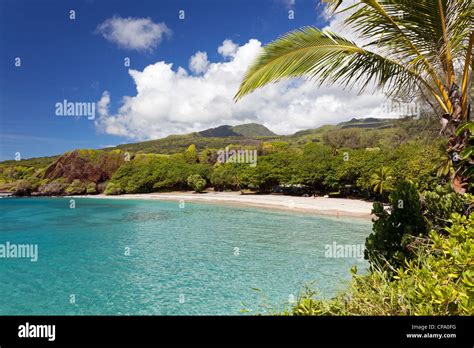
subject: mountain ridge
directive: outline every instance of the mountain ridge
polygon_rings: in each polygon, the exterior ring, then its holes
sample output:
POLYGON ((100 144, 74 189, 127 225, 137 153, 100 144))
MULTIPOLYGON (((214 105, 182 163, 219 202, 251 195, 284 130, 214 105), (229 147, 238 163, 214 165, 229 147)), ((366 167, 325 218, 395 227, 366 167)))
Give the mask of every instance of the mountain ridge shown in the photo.
POLYGON ((196 133, 204 137, 216 137, 239 136, 251 137, 256 136, 278 136, 262 124, 254 123, 246 123, 239 125, 234 126, 228 125, 222 125, 214 128, 210 128, 196 133))
MULTIPOLYGON (((120 150, 124 151, 142 153, 148 153, 171 154, 184 151, 191 144, 195 144, 198 149, 209 148, 224 148, 230 144, 242 146, 256 146, 265 141, 293 141, 300 143, 311 141, 320 141, 321 135, 327 132, 342 129, 353 128, 376 129, 387 128, 393 126, 395 119, 369 118, 352 118, 351 120, 339 123, 335 125, 323 125, 316 128, 301 130, 289 135, 280 135, 276 134, 263 125, 256 123, 247 123, 233 126, 229 125, 223 125, 201 131, 184 134, 178 134, 172 135, 162 138, 133 143, 130 143, 99 149, 105 151, 120 150)), ((46 162, 51 163, 63 154, 59 154, 54 156, 47 156, 24 159, 18 162, 18 166, 24 163, 35 166, 42 166, 46 162)), ((14 159, 0 162, 5 165, 14 164, 14 159)))

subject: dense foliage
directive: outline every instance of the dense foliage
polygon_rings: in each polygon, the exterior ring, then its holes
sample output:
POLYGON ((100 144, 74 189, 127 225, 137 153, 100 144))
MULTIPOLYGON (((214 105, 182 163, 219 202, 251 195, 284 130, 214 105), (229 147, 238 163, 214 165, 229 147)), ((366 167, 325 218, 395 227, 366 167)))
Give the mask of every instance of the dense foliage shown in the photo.
POLYGON ((452 213, 462 214, 466 210, 466 206, 472 204, 472 195, 460 195, 454 192, 450 185, 446 185, 444 186, 438 186, 431 191, 424 191, 422 199, 423 197, 424 212, 426 219, 429 224, 431 229, 441 232, 445 229, 449 222, 452 213))
POLYGON ((102 192, 107 185, 106 194, 137 193, 193 189, 186 180, 190 175, 199 174, 209 186, 216 190, 250 190, 263 193, 275 192, 278 187, 284 187, 287 193, 317 195, 346 196, 386 200, 396 181, 409 180, 421 191, 445 183, 449 177, 438 176, 438 168, 443 156, 440 145, 444 141, 412 140, 396 147, 352 148, 338 148, 335 152, 333 147, 322 142, 307 142, 299 147, 283 141, 263 142, 256 148, 233 145, 228 149, 257 150, 258 160, 255 166, 248 163, 219 163, 217 149, 208 148, 200 150, 192 144, 181 153, 170 155, 102 152, 96 156, 92 150, 78 151, 76 158, 67 153, 45 168, 0 165, 0 190, 11 190, 22 196, 35 193, 50 195, 102 192), (107 183, 94 179, 108 176, 104 173, 113 173, 107 183), (79 186, 90 186, 91 182, 96 184, 96 189, 80 189, 79 186), (72 183, 76 180, 81 180, 81 185, 72 183))
POLYGON ((386 210, 378 201, 374 205, 376 216, 372 233, 366 241, 367 255, 371 266, 368 274, 359 275, 356 268, 352 269, 353 277, 349 290, 331 299, 316 298, 314 290, 309 289, 305 290, 295 306, 285 313, 295 315, 474 315, 474 213, 469 213, 474 201, 471 195, 454 193, 449 185, 436 187, 435 191, 426 191, 420 196, 412 184, 404 182, 398 183, 390 196, 390 206, 386 210), (427 234, 427 227, 432 229, 427 234))
POLYGON ((414 252, 416 256, 409 260, 405 261, 404 265, 396 270, 394 275, 382 269, 377 268, 367 275, 354 274, 350 290, 330 300, 316 299, 313 291, 308 291, 303 294, 295 307, 286 314, 301 315, 474 315, 474 213, 467 217, 454 213, 451 218, 445 234, 432 231, 423 243, 419 243, 414 252))
POLYGON ((365 255, 371 263, 372 267, 376 266, 385 269, 387 264, 392 268, 397 268, 412 256, 408 247, 414 237, 423 237, 428 233, 426 221, 422 213, 420 198, 415 186, 411 183, 402 181, 398 183, 394 190, 390 196, 390 209, 388 212, 380 202, 375 202, 372 214, 375 216, 373 224, 373 231, 366 240, 366 246, 365 255))
POLYGON ((193 174, 188 177, 187 182, 188 186, 192 188, 195 192, 202 192, 204 189, 206 184, 206 180, 201 177, 201 175, 197 174, 193 174))

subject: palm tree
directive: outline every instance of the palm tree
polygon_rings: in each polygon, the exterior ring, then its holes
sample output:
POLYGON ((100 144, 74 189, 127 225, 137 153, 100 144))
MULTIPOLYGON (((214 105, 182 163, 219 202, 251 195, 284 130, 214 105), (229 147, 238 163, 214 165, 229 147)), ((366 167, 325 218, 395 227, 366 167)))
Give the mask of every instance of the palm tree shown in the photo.
MULTIPOLYGON (((467 178, 470 179, 474 176, 474 121, 471 120, 461 125, 456 131, 456 135, 458 136, 466 130, 469 130, 469 137, 466 142, 464 149, 460 153, 459 160, 461 161, 458 170, 464 170, 460 173, 467 178)), ((470 180, 470 185, 473 186, 472 180, 470 180)))
MULTIPOLYGON (((351 88, 357 84, 361 93, 371 82, 391 96, 417 97, 431 105, 441 124, 441 133, 449 137, 447 152, 452 160, 464 149, 469 138, 469 132, 467 128, 458 135, 454 134, 457 127, 470 119, 470 87, 472 83, 474 30, 474 0, 350 0, 353 4, 337 13, 349 11, 344 24, 352 29, 365 44, 360 45, 336 33, 309 26, 288 33, 265 46, 246 74, 235 97, 236 101, 258 88, 284 78, 305 77, 316 79, 319 83, 338 84, 351 88)), ((460 174, 466 171, 457 167, 453 182, 457 192, 464 192, 468 180, 460 174)), ((330 10, 336 12, 340 4, 348 0, 321 0, 328 4, 330 10)))
POLYGON ((383 195, 383 193, 389 191, 393 189, 392 182, 393 178, 391 174, 392 174, 392 170, 387 167, 383 166, 374 171, 371 177, 371 184, 374 192, 383 195))

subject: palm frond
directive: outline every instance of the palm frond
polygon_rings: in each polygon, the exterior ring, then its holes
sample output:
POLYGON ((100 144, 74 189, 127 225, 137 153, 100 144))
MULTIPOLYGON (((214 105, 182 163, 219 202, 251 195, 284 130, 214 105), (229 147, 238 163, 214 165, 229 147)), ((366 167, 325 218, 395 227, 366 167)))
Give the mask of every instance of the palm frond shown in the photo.
POLYGON ((439 53, 443 43, 442 19, 435 0, 360 0, 358 9, 346 19, 344 23, 352 27, 362 39, 369 40, 367 47, 376 47, 382 55, 400 62, 416 72, 424 71, 429 75, 432 82, 436 87, 443 102, 442 107, 448 111, 452 108, 448 95, 447 87, 443 84, 443 77, 435 67, 441 64, 439 53))
POLYGON ((402 97, 415 94, 423 96, 430 105, 439 107, 443 114, 450 114, 455 110, 449 92, 453 85, 461 84, 462 103, 462 112, 465 118, 468 107, 468 92, 472 86, 472 72, 474 65, 472 53, 472 44, 474 28, 474 1, 470 0, 323 0, 332 12, 340 13, 346 11, 347 15, 344 24, 352 29, 365 43, 359 47, 355 43, 333 33, 323 32, 315 28, 307 27, 289 33, 264 47, 261 54, 248 71, 234 100, 236 100, 260 87, 287 77, 305 77, 316 78, 319 83, 338 83, 347 87, 352 87, 360 79, 362 91, 370 81, 392 94, 397 94, 402 97))
POLYGON ((415 88, 419 84, 425 85, 428 89, 432 89, 421 74, 398 62, 387 58, 358 46, 353 42, 337 34, 327 31, 322 31, 314 27, 307 27, 288 33, 263 48, 262 52, 248 71, 235 98, 235 101, 258 88, 285 78, 294 77, 305 77, 318 80, 320 84, 326 83, 330 84, 337 83, 347 87, 353 87, 357 81, 360 85, 360 91, 364 90, 371 81, 381 88, 386 88, 389 93, 396 93, 402 88, 415 88))
POLYGON ((331 12, 336 12, 339 7, 343 2, 343 0, 322 0, 322 2, 327 4, 328 7, 331 12))

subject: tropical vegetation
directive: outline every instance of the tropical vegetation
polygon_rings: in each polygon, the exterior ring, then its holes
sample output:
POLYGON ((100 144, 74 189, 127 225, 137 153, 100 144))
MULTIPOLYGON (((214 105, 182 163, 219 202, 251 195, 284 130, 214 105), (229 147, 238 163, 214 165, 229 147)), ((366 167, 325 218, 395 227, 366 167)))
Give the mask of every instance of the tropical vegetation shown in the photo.
MULTIPOLYGON (((58 157, 0 162, 0 190, 13 192, 18 195, 104 194, 139 193, 196 189, 188 181, 189 177, 198 174, 206 184, 202 189, 227 190, 261 193, 277 192, 298 195, 322 195, 354 197, 386 201, 394 183, 400 180, 410 180, 421 191, 447 183, 449 175, 439 175, 438 168, 444 159, 443 149, 446 141, 435 138, 436 130, 427 128, 428 120, 407 118, 403 120, 377 122, 373 120, 365 123, 355 120, 338 125, 299 132, 294 135, 259 139, 254 145, 237 143, 234 136, 216 138, 224 148, 204 147, 192 143, 182 150, 180 143, 173 145, 173 153, 145 153, 141 150, 134 152, 121 149, 87 150, 75 150, 58 157), (222 163, 218 162, 218 151, 227 148, 231 150, 256 150, 258 155, 258 165, 232 162, 222 163), (350 142, 346 136, 340 138, 331 136, 338 132, 349 134, 357 141, 350 142)), ((170 152, 170 145, 166 145, 164 152, 170 152)))
POLYGON ((400 120, 355 119, 338 125, 329 125, 280 137, 261 125, 223 126, 199 132, 101 150, 75 150, 61 156, 0 163, 0 189, 23 195, 105 194, 109 195, 180 190, 239 190, 243 193, 278 193, 298 195, 322 195, 352 197, 373 200, 373 230, 366 240, 365 256, 370 266, 367 274, 358 274, 354 267, 350 289, 331 299, 320 298, 312 289, 305 290, 295 304, 282 313, 294 315, 474 315, 474 201, 473 194, 474 127, 470 114, 473 84, 474 4, 471 0, 324 0, 333 11, 344 8, 339 14, 347 14, 344 24, 359 36, 357 42, 330 31, 307 27, 293 31, 268 44, 247 72, 234 99, 238 100, 256 89, 284 78, 307 77, 321 83, 338 83, 363 90, 371 84, 400 100, 418 103, 423 107, 419 118, 408 116, 400 120), (258 165, 219 161, 218 152, 224 150, 258 150, 258 165))
MULTIPOLYGON (((235 97, 236 101, 257 89, 285 78, 310 78, 321 84, 338 83, 346 87, 358 87, 361 92, 371 84, 385 91, 389 97, 418 102, 440 122, 440 136, 446 139, 445 153, 437 158, 426 154, 426 161, 414 164, 411 157, 405 157, 409 168, 428 169, 437 161, 437 177, 448 177, 451 186, 440 186, 430 179, 423 180, 428 186, 391 175, 398 172, 397 164, 389 166, 386 157, 371 173, 370 184, 381 200, 390 191, 388 206, 375 201, 373 233, 367 238, 365 255, 370 264, 369 274, 358 276, 355 268, 350 290, 334 298, 326 300, 315 297, 315 293, 310 290, 302 295, 297 304, 285 314, 298 315, 474 315, 474 219, 472 196, 466 193, 472 191, 474 157, 473 138, 474 131, 470 113, 470 100, 473 96, 474 1, 470 0, 324 0, 333 12, 343 8, 338 14, 346 16, 343 24, 355 34, 357 42, 330 31, 308 26, 291 32, 266 45, 247 72, 235 97), (432 193, 426 189, 436 187, 432 193)), ((340 132, 338 137, 347 143, 355 143, 358 139, 340 132)), ((321 177, 314 177, 314 182, 321 182, 321 177)), ((355 181, 360 185, 363 175, 355 181)), ((333 145, 333 154, 338 152, 333 145)), ((363 162, 365 167, 371 160, 363 162)))
MULTIPOLYGON (((309 26, 293 31, 266 45, 247 73, 235 97, 237 101, 256 89, 285 78, 298 77, 307 77, 315 80, 320 84, 326 83, 330 84, 337 83, 347 87, 357 87, 361 92, 371 84, 386 92, 389 96, 411 101, 415 100, 432 110, 440 122, 440 133, 448 137, 447 151, 455 169, 452 179, 455 189, 460 192, 465 192, 469 179, 465 161, 459 161, 459 153, 469 154, 464 151, 470 138, 469 127, 459 127, 470 120, 470 101, 471 97, 474 35, 474 3, 470 0, 324 0, 334 12, 342 5, 348 6, 339 12, 348 14, 343 24, 357 36, 357 43, 336 33, 309 26)), ((468 161, 472 159, 470 153, 468 161)))

